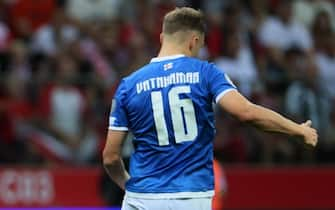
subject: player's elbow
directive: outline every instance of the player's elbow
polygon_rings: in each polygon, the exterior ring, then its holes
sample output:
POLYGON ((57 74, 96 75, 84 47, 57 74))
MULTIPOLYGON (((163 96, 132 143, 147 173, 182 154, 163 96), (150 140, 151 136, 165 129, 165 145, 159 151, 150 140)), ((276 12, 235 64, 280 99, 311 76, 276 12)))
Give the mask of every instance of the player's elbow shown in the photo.
POLYGON ((102 156, 103 160, 103 164, 106 165, 112 165, 118 161, 120 160, 120 155, 116 153, 111 151, 107 148, 106 147, 103 151, 102 156))

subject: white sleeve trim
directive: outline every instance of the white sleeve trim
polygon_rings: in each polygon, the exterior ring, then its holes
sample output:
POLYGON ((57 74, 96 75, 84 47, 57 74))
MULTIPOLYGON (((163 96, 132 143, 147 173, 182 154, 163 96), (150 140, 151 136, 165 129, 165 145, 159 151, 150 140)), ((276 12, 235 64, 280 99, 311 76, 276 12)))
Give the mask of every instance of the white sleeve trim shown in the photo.
POLYGON ((231 88, 227 89, 223 91, 219 94, 217 96, 215 99, 215 103, 218 103, 221 98, 227 93, 231 91, 236 91, 236 89, 234 88, 231 88))
POLYGON ((126 127, 121 127, 113 126, 109 126, 109 130, 123 131, 127 131, 130 130, 126 127))

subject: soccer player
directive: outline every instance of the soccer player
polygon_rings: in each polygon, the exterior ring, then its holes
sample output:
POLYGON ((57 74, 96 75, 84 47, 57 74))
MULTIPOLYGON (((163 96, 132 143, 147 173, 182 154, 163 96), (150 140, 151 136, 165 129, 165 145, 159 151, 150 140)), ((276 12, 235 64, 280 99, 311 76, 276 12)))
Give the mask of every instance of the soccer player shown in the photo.
POLYGON ((214 119, 212 104, 214 102, 241 121, 251 123, 263 130, 284 133, 290 135, 302 137, 305 143, 314 146, 317 142, 317 131, 311 127, 311 120, 299 125, 275 112, 252 103, 240 94, 227 75, 212 64, 195 58, 204 43, 205 23, 204 15, 200 12, 191 8, 182 7, 165 14, 161 36, 161 49, 157 57, 152 59, 151 62, 122 80, 114 96, 106 145, 103 152, 103 160, 104 166, 113 181, 126 191, 122 207, 123 210, 163 210, 167 209, 180 210, 210 210, 214 187, 213 172, 213 138, 215 134, 214 119), (122 143, 129 129, 134 135, 133 143, 135 150, 131 157, 129 173, 125 170, 120 154, 122 143))

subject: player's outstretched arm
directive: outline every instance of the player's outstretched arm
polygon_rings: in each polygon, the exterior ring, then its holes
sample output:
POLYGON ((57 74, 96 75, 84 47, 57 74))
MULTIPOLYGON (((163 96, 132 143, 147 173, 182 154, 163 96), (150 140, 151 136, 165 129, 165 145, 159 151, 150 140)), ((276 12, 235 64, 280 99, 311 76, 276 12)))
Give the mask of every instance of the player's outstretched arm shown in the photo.
POLYGON ((230 91, 223 96, 218 102, 221 107, 229 113, 236 117, 240 120, 245 122, 249 122, 262 130, 283 133, 295 136, 300 136, 304 138, 304 143, 314 146, 316 145, 318 136, 317 131, 311 127, 311 121, 300 124, 294 122, 271 110, 258 105, 253 104, 244 97, 237 91, 230 91))
POLYGON ((106 171, 113 181, 121 187, 119 188, 125 189, 125 184, 128 179, 129 179, 129 175, 124 166, 121 156, 122 143, 124 140, 127 134, 127 132, 123 131, 119 131, 109 130, 108 132, 106 144, 103 151, 103 163, 106 171))

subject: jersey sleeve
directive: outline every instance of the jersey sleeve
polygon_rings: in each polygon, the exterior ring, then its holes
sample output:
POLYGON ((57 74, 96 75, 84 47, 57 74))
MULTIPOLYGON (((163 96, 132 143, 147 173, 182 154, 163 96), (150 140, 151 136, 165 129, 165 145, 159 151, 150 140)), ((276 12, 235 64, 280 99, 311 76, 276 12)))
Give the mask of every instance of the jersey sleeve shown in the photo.
POLYGON ((119 85, 113 99, 109 121, 109 129, 112 130, 124 131, 128 131, 128 119, 126 109, 124 103, 126 96, 126 89, 125 82, 123 79, 120 85, 119 85))
POLYGON ((236 87, 230 79, 228 75, 221 70, 216 66, 214 64, 210 64, 210 65, 207 77, 208 79, 208 85, 210 93, 212 94, 215 102, 216 104, 227 92, 238 89, 236 87))

